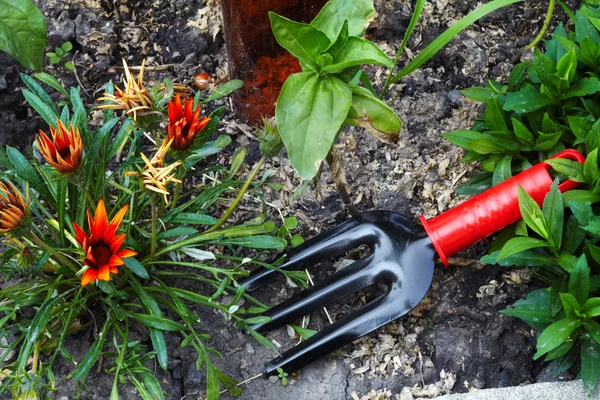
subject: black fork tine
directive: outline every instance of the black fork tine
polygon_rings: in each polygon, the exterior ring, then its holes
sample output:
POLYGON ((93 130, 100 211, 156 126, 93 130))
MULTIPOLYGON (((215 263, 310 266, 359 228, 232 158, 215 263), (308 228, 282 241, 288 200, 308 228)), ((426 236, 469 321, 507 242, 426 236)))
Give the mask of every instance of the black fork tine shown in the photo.
POLYGON ((277 373, 277 369, 281 368, 286 372, 291 373, 305 366, 313 361, 338 349, 398 318, 410 310, 405 308, 396 292, 398 288, 393 286, 390 291, 380 296, 344 318, 318 332, 313 336, 271 361, 264 369, 265 375, 273 375, 277 373))
MULTIPOLYGON (((347 221, 332 229, 322 233, 307 241, 293 252, 286 262, 278 268, 288 270, 297 270, 324 261, 329 257, 335 256, 364 244, 371 244, 374 233, 372 226, 365 224, 361 221, 360 216, 347 221)), ((276 281, 282 278, 283 274, 275 270, 258 269, 246 279, 239 283, 245 285, 247 292, 251 292, 276 281)))
POLYGON ((348 266, 341 271, 326 279, 318 282, 313 286, 263 313, 264 316, 271 317, 271 321, 263 324, 258 324, 251 326, 251 329, 261 332, 272 330, 289 323, 304 316, 316 310, 326 306, 369 286, 375 282, 375 276, 369 271, 373 258, 372 253, 348 266))

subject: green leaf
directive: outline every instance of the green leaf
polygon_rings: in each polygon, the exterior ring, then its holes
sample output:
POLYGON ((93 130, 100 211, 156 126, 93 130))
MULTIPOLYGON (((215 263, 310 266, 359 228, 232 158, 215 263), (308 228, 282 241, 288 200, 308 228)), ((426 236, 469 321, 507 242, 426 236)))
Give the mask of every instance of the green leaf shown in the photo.
POLYGON ((151 373, 147 372, 143 372, 141 375, 143 383, 150 397, 149 398, 153 400, 163 400, 164 396, 163 391, 157 378, 151 373))
POLYGON ((572 131, 579 140, 581 142, 585 141, 586 138, 593 125, 592 122, 585 118, 572 116, 567 116, 569 126, 572 131))
POLYGON ((32 92, 51 110, 54 115, 58 115, 58 111, 54 103, 54 102, 48 94, 36 80, 31 77, 23 73, 19 75, 23 81, 32 92))
POLYGON ((524 85, 522 89, 516 92, 509 92, 506 97, 506 101, 503 107, 505 111, 514 111, 518 113, 529 113, 540 109, 546 106, 554 103, 554 101, 544 94, 541 93, 532 86, 530 85, 524 85))
POLYGON ((525 79, 525 73, 527 69, 531 64, 531 61, 525 61, 516 65, 512 70, 509 76, 508 81, 508 92, 512 92, 520 88, 521 85, 525 79))
POLYGON ((46 45, 47 35, 46 22, 42 13, 32 0, 0 0, 0 50, 5 51, 17 60, 23 67, 41 71, 43 67, 43 56, 46 45))
POLYGON ((507 131, 508 129, 506 122, 499 95, 495 95, 487 105, 484 113, 485 123, 489 131, 507 131))
POLYGON ((543 202, 542 211, 547 224, 548 230, 549 230, 548 243, 550 247, 556 250, 560 249, 562 241, 562 236, 564 221, 564 212, 563 203, 560 190, 558 188, 558 179, 556 179, 551 186, 550 190, 546 195, 543 202))
POLYGON ((40 115, 47 123, 55 128, 57 127, 57 121, 59 118, 57 111, 52 107, 50 107, 44 102, 36 95, 28 90, 23 89, 22 91, 23 95, 27 101, 40 115))
POLYGON ((367 89, 356 85, 349 85, 352 91, 352 103, 346 121, 348 123, 366 128, 371 134, 380 140, 389 143, 397 143, 400 133, 402 122, 393 109, 389 107, 386 103, 375 96, 367 89))
POLYGON ((20 374, 25 373, 25 368, 35 344, 50 320, 52 316, 52 312, 59 303, 64 301, 64 297, 71 293, 75 289, 71 289, 53 298, 47 298, 37 310, 33 319, 27 328, 26 336, 24 341, 20 348, 19 355, 16 362, 16 372, 20 374))
POLYGON ((485 137, 482 133, 472 130, 458 130, 447 133, 442 134, 442 137, 454 144, 464 149, 468 150, 472 150, 469 144, 472 140, 485 139, 485 137))
POLYGON ((474 87, 461 90, 460 89, 460 93, 471 100, 483 103, 487 103, 491 101, 495 93, 492 89, 485 87, 474 87))
POLYGON ((581 376, 584 385, 590 395, 595 391, 600 377, 600 344, 593 340, 587 339, 583 339, 581 345, 581 376))
POLYGON ((536 138, 536 143, 533 147, 534 150, 541 151, 548 151, 552 150, 559 141, 561 139, 562 133, 561 131, 553 133, 542 133, 536 138))
POLYGON ((579 304, 584 304, 588 299, 590 291, 590 270, 584 253, 579 258, 574 269, 570 272, 569 285, 569 292, 578 300, 579 304))
POLYGON ((312 21, 311 25, 326 34, 330 41, 334 41, 345 21, 348 21, 348 32, 349 36, 361 37, 369 24, 374 17, 375 13, 372 0, 355 0, 351 1, 341 0, 329 0, 323 7, 319 13, 312 21))
POLYGON ((578 182, 584 182, 585 180, 583 173, 583 169, 584 165, 579 162, 561 158, 552 159, 546 160, 547 165, 548 164, 557 172, 571 180, 578 182))
POLYGON ((512 117, 511 119, 515 135, 520 142, 527 145, 534 145, 535 141, 534 140, 534 136, 525 124, 516 118, 512 117))
POLYGON ((393 62, 372 42, 351 35, 344 46, 339 52, 339 54, 332 65, 328 65, 322 68, 322 72, 334 74, 339 73, 348 68, 365 64, 372 64, 385 66, 389 68, 393 66, 393 62))
POLYGON ((149 275, 146 269, 136 258, 132 257, 127 257, 122 259, 126 267, 140 277, 144 279, 149 279, 149 275))
POLYGON ((336 38, 332 41, 330 45, 325 51, 332 56, 335 61, 339 51, 344 47, 349 38, 348 27, 348 21, 344 19, 344 22, 336 38))
POLYGON ((588 203, 592 204, 600 202, 600 195, 596 194, 589 190, 571 190, 563 193, 563 201, 568 203, 571 201, 578 202, 582 204, 588 203))
POLYGON ((567 318, 576 318, 577 316, 575 313, 575 311, 579 312, 581 308, 580 304, 577 300, 572 294, 568 293, 560 293, 560 296, 564 311, 567 318))
POLYGON ((496 261, 499 261, 514 254, 516 254, 529 249, 544 247, 548 247, 548 243, 544 240, 534 238, 526 237, 516 237, 509 240, 503 247, 498 256, 496 261))
POLYGON ((587 18, 583 17, 579 10, 578 12, 577 10, 576 15, 578 19, 575 25, 575 30, 577 41, 581 42, 587 37, 595 43, 600 43, 600 37, 597 31, 587 18))
POLYGON ((305 72, 290 75, 283 86, 276 107, 276 117, 282 139, 287 149, 291 163, 303 179, 310 179, 316 175, 322 161, 326 158, 349 111, 352 99, 352 91, 345 83, 338 78, 329 75, 324 77, 312 72, 305 72))
POLYGON ((495 186, 500 183, 512 177, 512 173, 511 166, 512 156, 508 155, 504 155, 496 165, 493 174, 493 179, 492 183, 494 187, 495 186))
POLYGON ((33 168, 29 162, 18 149, 8 146, 7 145, 6 153, 15 170, 14 171, 18 177, 29 183, 29 185, 47 199, 51 199, 52 197, 48 189, 48 186, 42 181, 35 168, 33 168))
POLYGON ((295 22, 284 17, 280 16, 273 12, 269 12, 269 16, 273 33, 278 43, 287 50, 295 57, 311 66, 316 70, 319 66, 318 58, 321 54, 329 45, 330 41, 325 34, 314 27, 307 24, 295 22))
POLYGON ((492 0, 482 5, 455 23, 440 35, 424 49, 396 75, 390 80, 390 84, 395 82, 413 72, 419 68, 455 37, 466 28, 479 19, 496 10, 507 5, 522 1, 520 0, 492 0))
POLYGON ((600 297, 593 297, 595 298, 590 298, 586 301, 581 310, 581 312, 585 314, 587 318, 592 318, 600 315, 600 297))
POLYGON ((537 359, 543 355, 557 347, 567 340, 571 334, 583 324, 579 319, 573 318, 564 318, 552 324, 546 328, 538 338, 537 347, 537 351, 534 356, 534 359, 537 359))
POLYGON ((291 326, 296 333, 304 340, 306 340, 317 333, 319 332, 317 331, 299 326, 294 324, 290 324, 289 326, 291 326))
POLYGON ((212 364, 209 360, 206 364, 206 388, 207 400, 220 400, 220 390, 219 381, 218 377, 216 373, 216 367, 212 364))
POLYGON ((253 329, 247 326, 246 329, 257 341, 266 347, 270 348, 276 352, 278 352, 278 350, 276 346, 270 341, 265 337, 253 329))
POLYGON ((561 58, 557 64, 557 72, 558 76, 570 83, 573 79, 575 75, 577 67, 577 57, 575 51, 575 49, 571 49, 561 58))
MULTIPOLYGON (((580 351, 576 351, 577 347, 574 347, 564 355, 554 361, 553 376, 556 377, 569 370, 573 365, 579 358, 580 351)), ((576 342, 575 341, 568 339, 566 343, 576 342)))
POLYGON ((129 311, 128 314, 130 316, 138 322, 149 327, 162 331, 181 331, 185 329, 183 325, 164 317, 154 315, 138 313, 129 311))
POLYGON ((264 235, 258 235, 254 236, 250 236, 238 238, 221 239, 217 241, 220 244, 228 244, 237 245, 249 248, 262 249, 270 249, 283 250, 287 245, 287 241, 283 238, 264 235))
POLYGON ((600 175, 599 173, 598 160, 598 148, 594 148, 587 156, 583 168, 583 175, 585 180, 588 184, 592 184, 597 181, 600 175))
POLYGON ((561 344, 561 345, 550 351, 548 353, 544 361, 547 362, 561 357, 568 353, 573 347, 576 342, 576 340, 568 339, 566 341, 561 344))
POLYGON ((184 224, 203 225, 213 225, 217 222, 216 218, 208 215, 193 213, 177 213, 171 222, 176 223, 184 224))
POLYGON ((579 80, 574 84, 563 94, 562 98, 566 99, 576 97, 582 97, 594 94, 600 91, 600 80, 596 77, 587 77, 579 80))
POLYGON ((500 147, 487 137, 483 137, 485 138, 472 140, 469 143, 470 148, 474 151, 480 154, 501 154, 506 151, 500 147))
POLYGON ((72 377, 73 381, 79 382, 85 379, 87 375, 102 353, 102 349, 103 349, 109 327, 112 326, 111 320, 107 320, 104 324, 101 331, 88 351, 82 361, 78 364, 76 369, 72 377))
POLYGON ((33 76, 42 82, 45 83, 58 91, 66 97, 69 98, 69 94, 59 81, 51 75, 44 72, 39 72, 41 73, 37 73, 33 76))
POLYGON ((539 206, 531 196, 519 185, 518 190, 518 198, 520 211, 523 219, 529 228, 533 230, 546 240, 548 239, 548 224, 539 206))
POLYGON ((530 250, 526 250, 503 259, 504 260, 496 261, 500 251, 494 252, 481 258, 479 262, 491 264, 497 264, 501 266, 512 266, 516 265, 522 267, 532 267, 536 266, 541 267, 558 267, 556 258, 532 249, 530 250))
POLYGON ((590 318, 583 323, 585 329, 590 335, 597 343, 600 343, 600 324, 590 318))
POLYGON ((226 96, 230 94, 234 91, 241 88, 243 85, 243 81, 238 79, 234 79, 229 81, 218 87, 206 98, 202 100, 203 104, 208 102, 213 101, 226 96))

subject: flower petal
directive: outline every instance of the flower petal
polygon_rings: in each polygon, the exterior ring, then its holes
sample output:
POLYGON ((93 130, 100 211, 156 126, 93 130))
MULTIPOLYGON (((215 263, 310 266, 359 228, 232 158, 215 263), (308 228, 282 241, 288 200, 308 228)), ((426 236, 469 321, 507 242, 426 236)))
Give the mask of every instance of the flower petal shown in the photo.
POLYGON ((108 281, 110 280, 110 269, 108 265, 103 265, 98 271, 98 278, 99 280, 108 281))
POLYGON ((110 244, 110 248, 113 253, 115 253, 118 251, 125 240, 127 235, 123 234, 119 235, 109 242, 110 244))
POLYGON ((124 261, 119 257, 116 255, 114 255, 110 258, 109 263, 109 267, 115 267, 119 266, 124 265, 124 261))
POLYGON ((94 222, 94 226, 92 229, 92 235, 98 238, 103 238, 108 226, 108 220, 104 203, 103 199, 100 199, 97 206, 95 216, 94 222))
MULTIPOLYGON (((129 207, 130 206, 126 205, 113 217, 104 235, 105 242, 110 243, 113 241, 116 232, 129 207)), ((112 249, 112 243, 111 246, 112 249)))
POLYGON ((124 250, 119 250, 116 254, 116 256, 123 258, 134 256, 138 254, 138 253, 132 250, 126 249, 122 249, 124 250))
POLYGON ((88 239, 88 237, 87 235, 79 225, 75 222, 73 222, 73 224, 76 234, 77 237, 76 238, 77 242, 83 247, 83 245, 86 239, 88 239))
POLYGON ((84 273, 82 277, 81 285, 84 286, 88 285, 89 283, 98 279, 98 274, 96 270, 92 268, 88 268, 84 273))

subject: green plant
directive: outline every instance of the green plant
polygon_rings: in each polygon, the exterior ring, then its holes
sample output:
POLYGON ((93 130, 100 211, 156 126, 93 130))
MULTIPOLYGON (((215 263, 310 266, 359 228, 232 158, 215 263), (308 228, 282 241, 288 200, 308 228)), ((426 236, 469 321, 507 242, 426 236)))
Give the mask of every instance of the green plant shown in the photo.
MULTIPOLYGON (((478 19, 499 8, 519 0, 494 0, 480 7, 449 28, 400 71, 393 76, 394 70, 422 11, 425 1, 417 1, 413 15, 394 63, 374 43, 361 38, 374 14, 373 0, 330 0, 310 24, 297 23, 270 12, 272 30, 279 44, 299 59, 303 72, 290 75, 283 86, 276 105, 276 120, 292 165, 303 179, 311 179, 316 175, 323 160, 327 159, 331 166, 334 156, 330 151, 344 124, 364 126, 378 138, 385 141, 398 141, 402 121, 382 99, 389 86, 420 67, 461 31, 478 19), (390 75, 381 91, 381 99, 377 94, 365 72, 360 69, 362 64, 373 64, 391 68, 390 75)), ((345 187, 344 181, 338 187, 345 187)))
POLYGON ((70 61, 66 61, 73 47, 71 42, 67 41, 60 46, 55 48, 55 51, 46 53, 46 55, 49 59, 51 65, 58 64, 71 71, 75 70, 75 65, 70 61))
POLYGON ((36 70, 41 71, 43 67, 43 52, 46 45, 47 35, 46 22, 42 13, 32 0, 0 0, 0 50, 5 51, 13 57, 24 67, 36 70))
POLYGON ((600 307, 600 218, 598 214, 600 199, 600 176, 598 164, 600 137, 600 7, 583 5, 576 13, 570 12, 574 29, 568 33, 561 23, 554 31, 551 39, 545 42, 545 51, 535 49, 532 59, 516 65, 509 76, 507 85, 490 79, 485 87, 472 88, 461 91, 466 97, 486 104, 485 111, 471 130, 454 131, 443 136, 466 150, 463 162, 480 161, 482 170, 460 189, 461 194, 474 194, 503 181, 515 174, 567 148, 575 148, 587 156, 584 164, 569 160, 547 160, 558 178, 540 207, 525 191, 519 191, 519 203, 523 220, 507 228, 499 234, 490 251, 481 261, 506 266, 531 266, 531 273, 547 284, 547 288, 534 291, 503 313, 521 318, 540 332, 535 357, 554 362, 554 373, 559 374, 571 368, 579 368, 576 360, 581 360, 580 375, 590 393, 595 390, 600 373, 600 307), (582 183, 579 189, 560 193, 558 183, 564 177, 582 183))
MULTIPOLYGON (((270 171, 260 175, 260 163, 244 180, 238 176, 247 152, 239 149, 230 166, 214 164, 208 160, 232 141, 227 134, 212 138, 225 107, 216 108, 208 117, 202 117, 200 106, 227 94, 241 84, 233 80, 206 98, 182 98, 184 86, 165 81, 146 91, 141 75, 136 79, 126 66, 123 89, 108 84, 100 107, 104 112, 98 124, 88 124, 88 113, 76 88, 68 91, 48 75, 35 75, 68 96, 60 112, 40 83, 26 74, 21 77, 28 88, 22 92, 29 103, 50 124, 50 135, 42 132, 35 142, 41 158, 27 157, 13 146, 0 150, 0 234, 7 249, 0 255, 0 271, 4 284, 0 292, 0 338, 10 338, 8 347, 0 353, 0 394, 10 389, 14 396, 42 396, 42 390, 56 390, 53 367, 58 356, 73 368, 70 376, 83 390, 87 374, 100 359, 107 372, 115 375, 110 399, 119 399, 119 383, 132 382, 143 399, 164 399, 160 385, 147 363, 154 360, 160 368, 167 369, 168 357, 165 334, 179 334, 182 346, 191 348, 197 355, 196 368, 205 370, 207 399, 219 399, 220 385, 236 396, 240 391, 235 380, 218 371, 211 359, 221 355, 208 345, 209 335, 200 332, 196 307, 210 307, 271 348, 275 346, 248 325, 266 322, 264 317, 255 316, 267 307, 249 295, 236 282, 248 274, 243 265, 277 266, 260 261, 262 253, 247 256, 248 249, 283 250, 288 241, 279 235, 275 223, 266 220, 265 202, 254 219, 232 224, 215 211, 215 205, 236 196, 226 215, 237 207, 240 192, 260 197, 270 171), (93 343, 82 358, 70 353, 65 345, 69 335, 85 329, 94 334, 93 343), (136 323, 148 331, 147 345, 130 337, 130 327, 136 323), (126 110, 124 119, 114 115, 114 110, 126 110), (194 292, 181 285, 194 284, 194 292), (231 300, 223 301, 224 295, 233 295, 231 300)), ((297 282, 302 273, 285 274, 297 282)))
POLYGON ((281 368, 277 368, 278 376, 280 378, 282 386, 286 386, 288 382, 287 379, 288 373, 287 373, 281 368))

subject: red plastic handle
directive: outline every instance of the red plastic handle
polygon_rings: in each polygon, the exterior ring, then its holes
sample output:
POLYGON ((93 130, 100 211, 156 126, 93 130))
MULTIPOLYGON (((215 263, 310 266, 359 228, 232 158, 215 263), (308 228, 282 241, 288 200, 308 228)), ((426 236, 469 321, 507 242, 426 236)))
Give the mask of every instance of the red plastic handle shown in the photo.
MULTIPOLYGON (((440 258, 444 265, 448 266, 447 258, 486 237, 521 219, 521 215, 518 202, 518 186, 520 186, 541 206, 545 196, 549 191, 553 180, 548 171, 551 167, 547 163, 541 162, 511 178, 428 221, 422 215, 420 219, 440 258)), ((586 158, 577 151, 569 149, 561 152, 550 158, 565 158, 584 163, 586 158)), ((569 180, 560 184, 559 188, 562 192, 576 188, 580 184, 569 180)))

